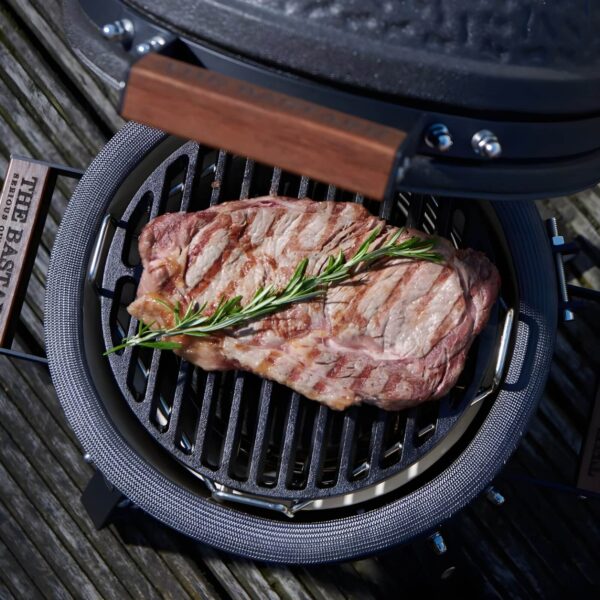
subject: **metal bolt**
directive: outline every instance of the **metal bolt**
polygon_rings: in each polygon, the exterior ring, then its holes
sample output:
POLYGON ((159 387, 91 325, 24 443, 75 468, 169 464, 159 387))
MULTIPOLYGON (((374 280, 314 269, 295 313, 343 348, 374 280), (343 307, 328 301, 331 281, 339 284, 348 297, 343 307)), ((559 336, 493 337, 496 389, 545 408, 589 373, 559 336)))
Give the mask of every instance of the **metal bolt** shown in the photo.
MULTIPOLYGON (((568 290, 562 255, 559 248, 565 244, 564 237, 559 234, 558 223, 556 217, 551 217, 546 221, 547 227, 551 237, 551 242, 554 247, 558 249, 555 255, 555 259, 559 290, 563 304, 568 306, 569 300, 568 290)), ((575 319, 574 313, 568 308, 564 308, 562 312, 563 321, 567 322, 575 319)))
POLYGON ((132 39, 134 32, 134 27, 132 22, 128 19, 121 19, 104 25, 101 30, 103 36, 110 41, 115 41, 126 42, 132 39))
POLYGON ((447 127, 441 123, 436 123, 429 127, 425 135, 425 141, 428 146, 441 152, 445 152, 451 148, 453 144, 453 139, 447 127))
POLYGON ((496 135, 492 132, 488 130, 481 130, 473 135, 471 142, 474 150, 477 154, 490 159, 499 157, 502 153, 502 148, 496 135))
POLYGON ((429 539, 430 539, 433 547, 434 552, 438 555, 444 554, 447 550, 445 542, 440 532, 437 531, 431 535, 429 539))
POLYGON ((158 35, 145 42, 138 44, 135 49, 136 53, 141 56, 146 54, 151 51, 155 51, 159 49, 165 45, 166 41, 164 37, 158 35))
POLYGON ((491 486, 486 489, 486 496, 489 501, 493 504, 497 506, 502 505, 505 501, 504 497, 497 489, 491 486))
POLYGON ((83 459, 86 463, 91 464, 93 463, 92 457, 91 457, 90 453, 86 452, 83 456, 83 459))

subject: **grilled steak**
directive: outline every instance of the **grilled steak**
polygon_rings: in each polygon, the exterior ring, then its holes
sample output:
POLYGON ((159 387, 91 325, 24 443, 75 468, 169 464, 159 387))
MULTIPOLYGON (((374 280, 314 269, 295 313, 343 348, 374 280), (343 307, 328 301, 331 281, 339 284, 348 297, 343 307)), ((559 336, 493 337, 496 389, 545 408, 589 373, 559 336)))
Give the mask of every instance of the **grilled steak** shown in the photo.
MULTIPOLYGON (((389 259, 353 275, 342 284, 330 287, 323 298, 293 305, 272 315, 204 339, 181 336, 179 355, 206 370, 244 369, 286 385, 306 396, 338 410, 363 401, 394 411, 445 395, 455 383, 463 367, 470 344, 484 326, 499 289, 499 274, 483 254, 469 249, 457 251, 447 240, 438 239, 436 250, 444 256, 445 264, 406 259, 389 259)), ((128 308, 133 317, 163 326, 172 324, 172 315, 155 297, 186 307, 190 302, 207 303, 209 313, 222 296, 242 295, 245 304, 259 287, 272 283, 283 288, 301 259, 309 257, 308 273, 318 272, 329 256, 341 250, 349 258, 380 221, 359 204, 266 197, 249 200, 228 202, 197 213, 172 213, 157 218, 146 226, 138 243, 144 269, 136 299, 128 308)), ((408 229, 402 237, 427 236, 423 232, 408 229)), ((386 225, 384 232, 394 232, 396 228, 386 225)))

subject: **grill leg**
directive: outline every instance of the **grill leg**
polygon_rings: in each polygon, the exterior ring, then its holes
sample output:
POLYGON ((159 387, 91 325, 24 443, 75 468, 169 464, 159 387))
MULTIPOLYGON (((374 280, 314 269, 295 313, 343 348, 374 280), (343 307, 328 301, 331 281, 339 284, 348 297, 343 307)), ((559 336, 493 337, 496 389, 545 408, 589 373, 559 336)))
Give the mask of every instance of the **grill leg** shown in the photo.
POLYGON ((125 499, 121 492, 106 480, 100 471, 96 471, 93 475, 82 494, 81 499, 83 506, 90 517, 96 529, 100 529, 109 524, 117 508, 125 499))

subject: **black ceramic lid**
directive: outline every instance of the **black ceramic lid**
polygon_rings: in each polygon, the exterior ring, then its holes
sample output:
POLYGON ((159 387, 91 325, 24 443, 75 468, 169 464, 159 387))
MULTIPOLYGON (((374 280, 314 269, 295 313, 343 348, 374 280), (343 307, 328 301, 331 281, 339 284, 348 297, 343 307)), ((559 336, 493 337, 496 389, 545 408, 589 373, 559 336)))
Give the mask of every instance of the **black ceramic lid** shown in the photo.
POLYGON ((136 0, 125 0, 128 4, 167 27, 193 39, 212 43, 240 55, 305 75, 374 92, 471 109, 550 114, 574 114, 600 111, 600 9, 592 0, 561 2, 554 0, 513 0, 501 2, 494 0, 322 0, 136 0))

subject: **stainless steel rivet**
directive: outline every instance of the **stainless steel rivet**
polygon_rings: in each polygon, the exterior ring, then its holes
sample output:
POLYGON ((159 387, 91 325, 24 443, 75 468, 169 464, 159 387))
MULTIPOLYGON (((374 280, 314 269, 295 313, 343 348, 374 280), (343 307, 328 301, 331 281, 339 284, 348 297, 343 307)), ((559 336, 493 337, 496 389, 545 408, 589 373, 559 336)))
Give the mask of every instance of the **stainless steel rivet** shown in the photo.
POLYGON ((498 158, 502 153, 502 148, 498 139, 494 133, 488 130, 481 130, 473 135, 471 142, 474 150, 478 155, 488 158, 498 158))
POLYGON ((104 37, 111 41, 118 41, 125 42, 132 39, 134 32, 134 27, 132 22, 128 19, 121 19, 104 25, 101 30, 104 37))
POLYGON ((90 453, 86 452, 83 456, 83 459, 86 463, 91 464, 93 463, 92 457, 91 457, 90 453))
POLYGON ((449 130, 443 123, 435 123, 429 127, 425 135, 425 141, 428 146, 441 152, 445 152, 451 148, 453 144, 453 140, 449 130))

